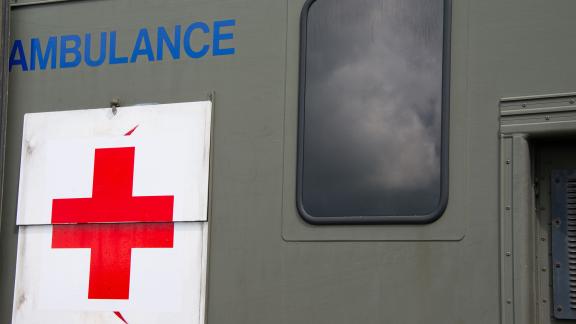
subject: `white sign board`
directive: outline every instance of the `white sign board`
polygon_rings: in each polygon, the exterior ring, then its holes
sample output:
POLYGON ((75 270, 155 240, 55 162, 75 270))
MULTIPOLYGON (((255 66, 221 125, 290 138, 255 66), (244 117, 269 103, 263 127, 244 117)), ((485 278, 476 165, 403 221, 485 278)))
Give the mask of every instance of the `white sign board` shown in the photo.
MULTIPOLYGON (((173 221, 193 221, 206 220, 211 109, 211 102, 185 103, 118 108, 118 113, 114 114, 111 108, 29 114, 25 115, 23 137, 17 225, 51 224, 51 214, 45 211, 51 209, 54 198, 87 198, 93 195, 93 177, 99 161, 95 161, 95 148, 134 147, 133 170, 133 196, 156 196, 169 194, 183 198, 174 200, 174 212, 173 221)), ((131 222, 124 219, 110 222, 131 222)))
POLYGON ((29 114, 25 115, 17 221, 19 229, 17 272, 12 323, 47 323, 203 323, 204 309, 207 242, 207 217, 211 111, 211 102, 197 102, 120 108, 114 113, 111 108, 29 114))

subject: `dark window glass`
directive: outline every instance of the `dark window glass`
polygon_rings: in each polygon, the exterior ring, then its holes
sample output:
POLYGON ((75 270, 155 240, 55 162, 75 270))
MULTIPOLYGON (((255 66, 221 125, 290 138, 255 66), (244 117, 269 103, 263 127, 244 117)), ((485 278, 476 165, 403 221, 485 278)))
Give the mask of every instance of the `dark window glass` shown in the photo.
POLYGON ((302 13, 301 54, 298 203, 301 214, 310 222, 424 222, 434 220, 443 210, 446 199, 446 132, 445 128, 446 112, 447 82, 444 23, 447 3, 443 0, 316 0, 307 4, 302 13))

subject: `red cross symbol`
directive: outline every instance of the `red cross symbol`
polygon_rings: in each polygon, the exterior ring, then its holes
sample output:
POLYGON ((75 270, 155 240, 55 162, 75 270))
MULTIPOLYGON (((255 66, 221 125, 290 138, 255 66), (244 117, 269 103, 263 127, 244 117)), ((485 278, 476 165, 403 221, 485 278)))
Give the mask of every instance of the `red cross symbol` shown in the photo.
POLYGON ((174 196, 132 196, 135 147, 122 147, 95 149, 95 155, 92 197, 84 198, 54 199, 52 205, 52 224, 83 223, 100 223, 98 224, 54 225, 52 236, 52 248, 91 248, 88 299, 129 299, 131 252, 133 248, 173 248, 174 226, 172 222, 174 196), (129 222, 131 224, 117 224, 129 222))

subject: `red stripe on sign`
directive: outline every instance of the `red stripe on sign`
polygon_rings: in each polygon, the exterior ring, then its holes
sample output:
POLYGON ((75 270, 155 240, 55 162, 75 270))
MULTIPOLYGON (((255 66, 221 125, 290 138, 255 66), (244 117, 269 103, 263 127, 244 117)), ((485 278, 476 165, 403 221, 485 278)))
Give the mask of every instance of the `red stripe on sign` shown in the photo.
POLYGON ((114 311, 114 314, 126 324, 128 324, 128 322, 127 322, 119 311, 114 311))
POLYGON ((137 125, 134 127, 126 133, 125 132, 124 136, 130 136, 136 129, 139 125, 137 125))
POLYGON ((132 248, 173 248, 174 223, 133 223, 131 224, 89 224, 67 225, 53 225, 52 248, 91 248, 88 299, 129 299, 131 257, 132 248))

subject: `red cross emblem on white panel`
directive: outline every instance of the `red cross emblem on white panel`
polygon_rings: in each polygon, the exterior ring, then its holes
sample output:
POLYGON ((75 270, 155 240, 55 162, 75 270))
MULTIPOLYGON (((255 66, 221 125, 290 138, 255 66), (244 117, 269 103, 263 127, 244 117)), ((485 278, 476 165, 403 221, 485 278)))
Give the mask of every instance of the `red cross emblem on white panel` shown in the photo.
POLYGON ((18 274, 16 285, 13 322, 73 323, 79 315, 106 323, 130 322, 135 323, 199 323, 203 315, 207 228, 208 183, 211 106, 209 102, 177 104, 121 108, 116 115, 107 109, 30 114, 25 117, 18 212, 19 237, 18 274), (35 301, 29 304, 22 296, 35 301))

